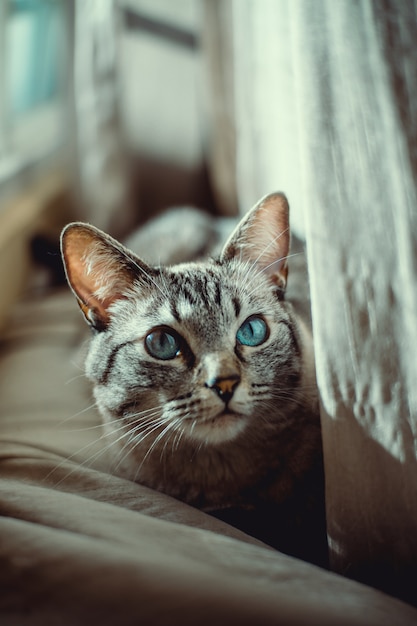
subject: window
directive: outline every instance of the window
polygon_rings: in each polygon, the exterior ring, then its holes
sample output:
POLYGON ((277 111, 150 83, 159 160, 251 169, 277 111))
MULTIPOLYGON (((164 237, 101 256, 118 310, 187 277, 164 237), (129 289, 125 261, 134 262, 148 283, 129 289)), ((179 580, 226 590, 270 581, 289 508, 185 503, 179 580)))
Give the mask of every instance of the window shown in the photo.
POLYGON ((23 168, 51 153, 62 141, 65 127, 66 101, 67 36, 65 0, 1 0, 0 5, 0 182, 18 172, 23 168))

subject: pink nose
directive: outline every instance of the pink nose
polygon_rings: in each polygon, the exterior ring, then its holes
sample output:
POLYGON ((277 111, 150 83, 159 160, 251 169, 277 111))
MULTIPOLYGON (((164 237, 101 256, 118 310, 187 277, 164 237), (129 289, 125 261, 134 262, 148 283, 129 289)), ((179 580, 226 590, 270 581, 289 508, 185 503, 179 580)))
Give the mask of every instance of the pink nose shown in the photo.
POLYGON ((231 399, 233 395, 236 388, 240 382, 240 378, 237 374, 225 377, 219 377, 210 382, 206 383, 206 386, 216 392, 219 397, 227 404, 231 399))

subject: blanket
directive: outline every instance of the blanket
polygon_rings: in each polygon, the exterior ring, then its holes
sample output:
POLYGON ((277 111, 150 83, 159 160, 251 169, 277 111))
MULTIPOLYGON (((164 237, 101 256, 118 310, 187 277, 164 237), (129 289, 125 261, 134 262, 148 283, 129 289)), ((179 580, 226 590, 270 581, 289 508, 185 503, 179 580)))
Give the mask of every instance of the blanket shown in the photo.
POLYGON ((69 292, 59 290, 21 303, 0 342, 0 620, 3 626, 108 624, 197 624, 275 625, 279 624, 362 625, 417 625, 417 610, 380 592, 282 554, 222 522, 165 495, 110 474, 105 442, 100 436, 100 421, 81 367, 86 336, 83 323, 69 292))

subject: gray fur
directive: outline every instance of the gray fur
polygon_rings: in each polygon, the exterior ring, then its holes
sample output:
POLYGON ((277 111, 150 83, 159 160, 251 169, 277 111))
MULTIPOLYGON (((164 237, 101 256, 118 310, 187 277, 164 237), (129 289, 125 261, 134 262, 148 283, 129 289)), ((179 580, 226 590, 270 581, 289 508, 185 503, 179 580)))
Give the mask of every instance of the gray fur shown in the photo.
POLYGON ((71 224, 63 234, 63 252, 69 282, 86 316, 97 328, 90 345, 86 368, 114 455, 114 472, 209 511, 235 507, 250 509, 267 502, 279 504, 287 500, 321 458, 321 444, 311 336, 283 297, 286 275, 286 260, 271 257, 273 247, 288 254, 288 245, 276 243, 281 235, 288 241, 287 233, 269 233, 276 212, 288 210, 284 197, 275 195, 265 199, 246 217, 227 243, 220 258, 168 267, 150 267, 109 237, 87 225, 71 224), (183 340, 180 355, 168 360, 155 359, 146 349, 145 339, 151 330, 160 327, 173 329, 183 340), (247 346, 238 344, 236 335, 242 324, 253 315, 261 315, 269 327, 269 336, 261 345, 247 346), (209 382, 228 377, 239 381, 227 406, 209 382), (84 268, 80 279, 77 263, 84 268))

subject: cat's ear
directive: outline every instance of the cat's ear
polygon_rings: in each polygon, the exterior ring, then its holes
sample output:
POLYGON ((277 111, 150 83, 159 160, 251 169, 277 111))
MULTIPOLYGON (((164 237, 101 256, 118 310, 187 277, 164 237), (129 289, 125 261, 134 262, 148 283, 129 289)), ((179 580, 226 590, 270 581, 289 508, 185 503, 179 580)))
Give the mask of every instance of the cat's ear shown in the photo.
POLYGON ((273 193, 264 197, 243 218, 229 238, 224 247, 221 256, 221 260, 228 260, 236 257, 253 264, 268 276, 271 280, 280 290, 284 290, 286 286, 288 270, 287 260, 289 251, 290 240, 289 219, 289 207, 286 197, 281 193, 273 193))
POLYGON ((78 301, 80 307, 88 323, 97 330, 104 330, 110 321, 109 308, 116 300, 124 297, 142 269, 135 258, 118 242, 98 229, 88 224, 78 222, 70 224, 63 229, 61 236, 61 251, 68 282, 78 301))

